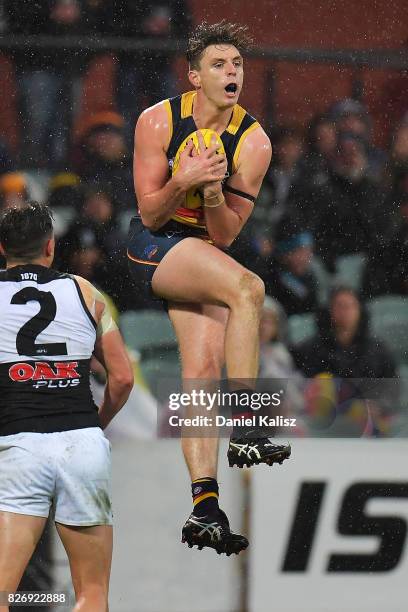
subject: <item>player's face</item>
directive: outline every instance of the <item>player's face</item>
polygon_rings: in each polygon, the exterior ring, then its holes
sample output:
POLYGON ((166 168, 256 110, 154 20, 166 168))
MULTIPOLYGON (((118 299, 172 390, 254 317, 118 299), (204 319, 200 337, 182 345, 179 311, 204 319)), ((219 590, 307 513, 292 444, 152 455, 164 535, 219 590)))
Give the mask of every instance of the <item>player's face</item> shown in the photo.
POLYGON ((205 49, 199 63, 199 69, 190 71, 190 81, 203 92, 205 96, 215 104, 218 108, 225 108, 234 106, 237 102, 242 88, 243 78, 243 59, 236 47, 225 44, 219 44, 215 45, 211 45, 205 49))

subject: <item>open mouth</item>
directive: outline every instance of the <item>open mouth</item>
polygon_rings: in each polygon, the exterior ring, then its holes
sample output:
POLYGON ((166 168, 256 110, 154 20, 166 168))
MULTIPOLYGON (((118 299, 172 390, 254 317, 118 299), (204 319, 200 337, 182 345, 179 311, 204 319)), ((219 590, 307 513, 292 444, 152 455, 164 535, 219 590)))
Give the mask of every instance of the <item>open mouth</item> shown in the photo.
POLYGON ((225 87, 225 91, 228 93, 236 93, 237 89, 237 84, 235 83, 230 83, 225 87))

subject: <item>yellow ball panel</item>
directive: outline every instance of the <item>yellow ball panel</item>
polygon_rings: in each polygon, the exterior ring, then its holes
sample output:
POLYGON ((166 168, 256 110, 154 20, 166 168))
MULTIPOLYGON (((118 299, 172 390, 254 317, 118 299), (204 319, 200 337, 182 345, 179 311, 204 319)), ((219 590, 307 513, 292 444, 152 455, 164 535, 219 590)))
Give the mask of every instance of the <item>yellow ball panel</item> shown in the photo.
MULTIPOLYGON (((197 135, 197 132, 193 132, 183 141, 179 147, 175 157, 174 157, 172 169, 172 176, 177 172, 179 167, 180 155, 184 150, 188 142, 192 140, 197 151, 199 151, 199 143, 197 135)), ((204 142, 207 148, 212 145, 212 141, 214 138, 218 146, 217 153, 226 155, 223 143, 218 133, 210 129, 200 129, 199 131, 203 136, 204 142)), ((185 203, 185 207, 191 209, 198 209, 202 204, 202 196, 198 188, 194 187, 186 193, 185 203)))
MULTIPOLYGON (((192 140, 195 147, 198 152, 199 150, 199 144, 197 134, 197 132, 193 132, 186 137, 179 147, 177 152, 174 158, 172 170, 173 175, 177 172, 179 165, 180 155, 184 150, 188 142, 192 140)), ((201 129, 197 130, 203 135, 204 142, 207 148, 211 145, 211 141, 213 137, 216 141, 218 145, 217 153, 221 154, 225 154, 224 146, 220 137, 218 133, 213 130, 209 129, 201 129)))

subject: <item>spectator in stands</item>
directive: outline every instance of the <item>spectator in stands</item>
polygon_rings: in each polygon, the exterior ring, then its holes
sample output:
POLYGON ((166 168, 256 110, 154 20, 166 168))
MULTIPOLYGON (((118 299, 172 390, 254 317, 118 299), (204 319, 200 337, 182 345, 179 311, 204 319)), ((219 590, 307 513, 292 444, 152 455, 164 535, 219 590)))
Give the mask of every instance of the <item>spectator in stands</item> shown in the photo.
POLYGON ((301 193, 308 192, 319 186, 326 184, 328 179, 329 168, 335 157, 337 146, 337 137, 336 126, 334 122, 328 115, 322 114, 316 114, 309 125, 307 132, 307 149, 299 165, 300 175, 296 185, 301 193))
POLYGON ((102 243, 107 254, 113 258, 117 256, 118 252, 125 248, 125 237, 119 229, 117 225, 114 204, 112 197, 107 189, 94 187, 89 187, 85 193, 82 215, 82 219, 89 224, 93 224, 94 230, 98 236, 98 240, 102 243))
POLYGON ((329 182, 316 191, 311 211, 305 210, 300 200, 297 204, 305 220, 308 214, 314 220, 310 222, 314 226, 317 251, 330 271, 334 271, 336 258, 341 255, 371 251, 386 232, 389 221, 387 212, 383 208, 384 197, 382 191, 367 175, 367 158, 365 142, 359 137, 350 133, 341 133, 338 139, 338 149, 329 178, 329 182))
POLYGON ((93 230, 92 225, 88 226, 84 223, 80 222, 69 231, 65 237, 61 238, 57 246, 57 251, 56 263, 61 271, 65 271, 82 276, 108 294, 112 296, 111 291, 117 281, 115 274, 109 265, 103 246, 99 240, 97 234, 93 230))
POLYGON ((156 45, 155 50, 141 49, 137 52, 122 51, 119 55, 119 64, 117 89, 118 93, 118 107, 125 118, 126 126, 126 138, 128 146, 132 146, 135 123, 138 116, 142 110, 164 98, 176 95, 175 76, 172 67, 172 57, 165 45, 175 39, 186 39, 191 25, 190 11, 185 0, 151 0, 147 2, 136 2, 132 0, 116 0, 114 4, 113 23, 113 33, 118 36, 122 36, 138 40, 152 40, 156 45))
POLYGON ((232 246, 231 252, 238 261, 257 274, 262 277, 267 276, 275 241, 274 235, 277 226, 286 212, 289 196, 294 184, 299 179, 299 163, 303 150, 303 138, 299 131, 291 127, 281 127, 276 129, 271 136, 274 147, 273 161, 264 181, 253 212, 242 232, 232 246))
POLYGON ((393 136, 391 148, 391 158, 394 164, 399 168, 406 170, 408 169, 408 110, 403 122, 397 126, 393 136))
POLYGON ((352 289, 345 287, 338 287, 333 290, 330 299, 329 308, 321 311, 318 317, 318 335, 298 346, 293 352, 296 364, 308 378, 324 372, 343 378, 392 378, 396 376, 395 364, 391 355, 384 345, 373 338, 369 332, 369 323, 367 311, 356 293, 352 289))
POLYGON ((81 127, 78 135, 79 147, 79 158, 76 163, 78 173, 85 183, 110 185, 111 191, 114 197, 115 210, 136 209, 131 163, 131 157, 124 138, 124 120, 120 115, 114 112, 107 111, 98 113, 87 118, 85 122, 81 127))
POLYGON ((387 179, 391 192, 399 189, 397 184, 402 176, 408 171, 408 112, 406 117, 396 128, 392 136, 390 149, 389 162, 387 170, 387 179))
MULTIPOLYGON (((28 51, 24 49, 13 51, 11 56, 15 64, 23 123, 23 143, 21 161, 27 167, 47 167, 60 168, 65 165, 70 141, 70 127, 78 106, 80 95, 80 74, 85 70, 89 57, 89 52, 66 48, 28 51)), ((4 7, 9 33, 20 35, 41 35, 59 37, 73 36, 107 29, 98 24, 112 12, 107 10, 113 0, 44 0, 40 3, 26 0, 4 0, 4 7)))
POLYGON ((396 409, 398 397, 398 382, 390 380, 396 378, 396 367, 392 356, 385 346, 370 335, 368 314, 357 294, 352 289, 345 287, 337 287, 332 292, 328 309, 320 312, 318 318, 318 334, 294 349, 293 354, 297 366, 306 377, 315 379, 309 382, 305 395, 306 412, 311 418, 311 425, 321 422, 319 428, 331 428, 333 434, 344 435, 361 435, 380 436, 386 433, 396 409), (382 379, 380 386, 375 379, 382 379))
MULTIPOLYGON (((231 248, 231 252, 238 261, 263 278, 267 274, 275 243, 275 231, 281 220, 291 208, 290 204, 293 190, 299 193, 299 197, 303 207, 308 194, 310 176, 310 171, 304 167, 301 158, 303 150, 303 139, 299 131, 291 127, 282 127, 276 129, 271 137, 274 149, 273 161, 267 173, 255 206, 251 215, 240 234, 234 242, 231 248), (298 191, 296 187, 301 178, 307 177, 298 191), (303 184, 307 180, 307 185, 303 184)), ((298 217, 296 209, 294 215, 299 221, 299 226, 307 226, 305 219, 298 217)))
POLYGON ((74 173, 68 172, 62 172, 51 177, 49 184, 49 191, 48 204, 53 210, 53 212, 61 208, 71 208, 75 211, 79 212, 82 207, 83 201, 83 195, 80 186, 80 177, 74 173))
POLYGON ((297 129, 290 127, 282 127, 275 130, 271 137, 274 147, 274 153, 272 162, 264 181, 264 189, 269 189, 271 192, 268 203, 270 223, 275 226, 283 216, 287 208, 287 203, 290 190, 299 177, 299 165, 303 152, 303 138, 301 134, 297 129))
POLYGON ((82 207, 83 199, 83 194, 80 185, 80 177, 70 172, 61 172, 51 177, 49 182, 48 205, 52 210, 54 219, 54 232, 57 239, 68 232, 68 226, 78 214, 82 207))
MULTIPOLYGON (((8 172, 4 174, 0 174, 0 216, 5 209, 15 206, 18 207, 25 205, 28 199, 27 184, 26 178, 22 173, 14 172, 8 172)), ((0 252, 0 270, 6 267, 6 261, 3 255, 0 252)))
POLYGON ((74 219, 65 236, 60 239, 58 247, 59 258, 62 260, 66 257, 70 257, 70 251, 78 249, 78 244, 95 246, 101 250, 101 255, 108 257, 115 257, 120 249, 123 248, 124 238, 118 229, 115 221, 114 206, 110 195, 104 187, 94 188, 87 187, 83 197, 83 205, 81 213, 78 217, 74 219))
MULTIPOLYGON (((283 407, 288 415, 300 411, 303 405, 302 387, 303 383, 302 377, 294 365, 293 359, 286 345, 286 315, 281 305, 270 296, 266 296, 260 322, 260 360, 259 379, 275 379, 280 384, 284 384, 285 390, 283 407)), ((261 390, 264 384, 261 380, 261 390)), ((269 382, 265 381, 266 387, 269 382)))
POLYGON ((336 126, 339 132, 351 132, 367 141, 370 128, 370 119, 366 107, 358 100, 350 98, 346 98, 335 103, 330 110, 330 117, 336 122, 336 126))
POLYGON ((320 190, 327 186, 330 180, 330 173, 337 151, 337 133, 335 123, 327 114, 317 114, 310 123, 307 132, 307 148, 305 153, 298 163, 298 171, 295 181, 290 190, 287 205, 287 211, 298 222, 300 226, 314 233, 319 213, 317 206, 320 201, 320 190))
POLYGON ((335 121, 338 133, 351 133, 360 138, 364 141, 366 149, 367 165, 366 172, 368 177, 379 183, 383 177, 384 168, 386 161, 386 155, 384 151, 375 147, 372 142, 372 121, 366 107, 359 101, 351 98, 347 98, 338 102, 332 106, 330 113, 331 118, 335 121))
MULTIPOLYGON (((23 123, 22 129, 23 141, 21 162, 28 167, 39 167, 49 165, 61 160, 65 152, 67 141, 67 118, 73 97, 66 90, 67 78, 76 75, 81 61, 81 55, 70 52, 50 50, 29 52, 22 50, 11 53, 16 69, 23 123)), ((78 32, 81 15, 79 3, 75 0, 48 0, 40 3, 23 0, 5 0, 5 9, 10 33, 24 35, 62 35, 78 32)))
POLYGON ((313 237, 311 233, 303 230, 288 216, 281 219, 276 232, 276 243, 272 259, 269 264, 269 268, 263 278, 267 293, 277 299, 284 309, 287 315, 311 312, 317 308, 317 281, 311 269, 311 263, 313 255, 313 237))
POLYGON ((395 294, 408 295, 408 166, 404 173, 400 174, 399 179, 389 197, 386 209, 394 211, 394 219, 388 239, 384 244, 379 244, 369 255, 363 276, 363 294, 366 299, 385 294, 395 294))
POLYGON ((26 204, 28 197, 26 177, 22 173, 16 172, 10 172, 0 176, 0 210, 12 207, 20 207, 26 204))
POLYGON ((133 293, 133 284, 129 276, 126 256, 125 237, 117 225, 114 205, 112 197, 106 188, 93 186, 85 189, 83 201, 83 206, 80 216, 73 221, 66 234, 59 239, 56 250, 56 265, 60 269, 76 273, 83 276, 98 286, 113 298, 120 311, 132 307, 133 293))

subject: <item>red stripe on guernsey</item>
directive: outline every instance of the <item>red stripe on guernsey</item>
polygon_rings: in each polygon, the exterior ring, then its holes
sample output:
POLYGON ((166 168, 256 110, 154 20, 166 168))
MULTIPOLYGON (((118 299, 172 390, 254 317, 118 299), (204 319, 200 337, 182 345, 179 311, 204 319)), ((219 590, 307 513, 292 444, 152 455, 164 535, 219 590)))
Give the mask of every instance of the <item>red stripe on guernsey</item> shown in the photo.
POLYGON ((205 220, 204 213, 202 209, 190 209, 182 207, 175 210, 175 218, 179 220, 182 219, 187 224, 201 226, 205 227, 205 220))
POLYGON ((201 208, 197 209, 191 209, 183 207, 180 207, 176 209, 175 214, 177 214, 185 217, 192 218, 200 219, 204 217, 203 212, 201 208))

